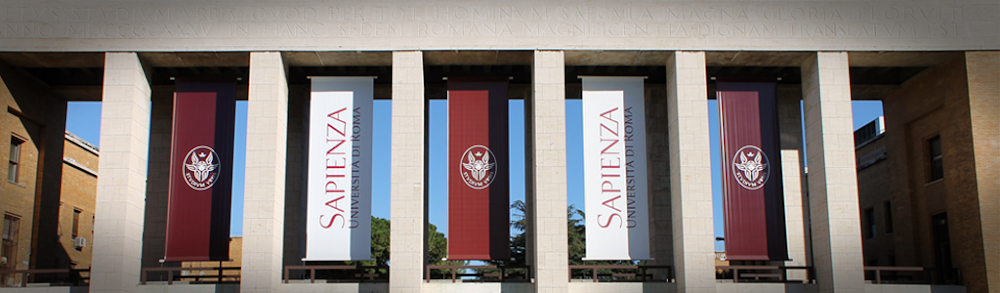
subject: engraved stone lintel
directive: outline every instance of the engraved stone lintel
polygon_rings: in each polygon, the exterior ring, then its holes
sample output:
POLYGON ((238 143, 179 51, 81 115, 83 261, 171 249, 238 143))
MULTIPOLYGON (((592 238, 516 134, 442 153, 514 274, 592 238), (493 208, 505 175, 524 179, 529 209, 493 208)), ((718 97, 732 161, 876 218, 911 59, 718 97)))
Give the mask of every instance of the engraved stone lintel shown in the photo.
POLYGON ((834 1, 776 3, 760 1, 716 2, 636 2, 602 1, 577 4, 566 2, 474 2, 458 3, 429 1, 420 3, 345 1, 331 4, 327 2, 259 3, 248 5, 242 1, 223 1, 199 3, 135 2, 116 1, 104 2, 105 7, 86 7, 78 2, 14 3, 0 4, 0 39, 31 40, 27 42, 1 42, 0 50, 52 50, 64 45, 63 39, 99 40, 101 44, 87 42, 64 50, 143 49, 134 47, 135 41, 167 39, 158 48, 175 46, 183 50, 234 47, 265 47, 278 50, 299 48, 302 44, 335 43, 339 49, 382 49, 450 47, 527 49, 551 46, 575 48, 602 46, 643 49, 746 49, 907 50, 1000 49, 1000 21, 994 17, 1000 12, 1000 3, 982 4, 969 0, 970 4, 959 2, 918 3, 889 1, 846 3, 834 1))

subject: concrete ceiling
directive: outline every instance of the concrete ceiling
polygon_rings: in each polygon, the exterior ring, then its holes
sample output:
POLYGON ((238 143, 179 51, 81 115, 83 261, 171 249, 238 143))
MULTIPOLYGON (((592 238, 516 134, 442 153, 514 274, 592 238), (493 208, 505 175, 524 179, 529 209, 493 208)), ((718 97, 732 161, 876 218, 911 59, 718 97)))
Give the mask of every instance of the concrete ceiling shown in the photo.
POLYGON ((15 67, 38 68, 86 68, 103 67, 105 53, 101 52, 68 53, 56 52, 0 52, 0 60, 15 67))
POLYGON ((931 67, 939 65, 954 58, 961 56, 962 52, 895 52, 849 52, 849 62, 851 67, 931 67))
POLYGON ((706 53, 706 66, 750 66, 773 67, 798 67, 814 53, 810 52, 777 52, 755 51, 711 51, 706 53))
POLYGON ((158 67, 245 67, 249 66, 249 52, 149 52, 138 52, 140 58, 147 66, 158 67))
POLYGON ((565 51, 565 62, 567 66, 665 66, 669 51, 621 51, 599 50, 592 50, 588 51, 565 51))
POLYGON ((347 51, 339 51, 335 52, 283 52, 282 55, 287 66, 312 67, 326 67, 349 66, 392 66, 392 53, 388 51, 360 52, 347 51))
MULTIPOLYGON (((66 53, 60 52, 0 52, 0 61, 24 69, 37 78, 51 85, 53 91, 70 100, 100 100, 105 52, 66 53)), ((892 93, 904 82, 926 68, 935 66, 962 56, 962 52, 849 52, 854 99, 876 99, 892 93)), ((424 51, 424 65, 429 69, 425 76, 430 84, 441 83, 441 77, 457 74, 475 76, 507 75, 514 77, 511 84, 530 84, 530 68, 533 63, 533 51, 424 51)), ((227 76, 241 78, 243 85, 248 81, 249 52, 139 52, 139 56, 146 65, 156 68, 151 73, 153 84, 172 84, 168 77, 181 76, 227 76)), ((282 56, 288 66, 293 67, 289 73, 290 82, 312 75, 374 75, 382 77, 376 83, 387 84, 391 81, 392 52, 386 51, 363 52, 347 51, 330 51, 326 52, 283 52, 282 56)), ((565 52, 568 84, 578 82, 576 75, 644 75, 652 78, 648 82, 660 83, 670 51, 639 51, 571 50, 565 52)), ((707 74, 711 77, 769 76, 783 77, 783 83, 798 83, 798 67, 815 53, 809 52, 711 51, 706 53, 707 74)))
MULTIPOLYGON (((156 67, 249 67, 249 52, 139 52, 139 56, 149 65, 156 67)), ((571 50, 566 52, 566 66, 665 66, 669 51, 637 51, 571 50)), ((41 68, 83 68, 104 67, 104 52, 65 53, 61 52, 0 52, 0 60, 16 67, 41 68)), ((867 51, 863 52, 849 52, 850 65, 856 67, 929 67, 941 64, 953 58, 961 56, 961 52, 884 52, 867 51)), ((532 61, 532 51, 424 51, 425 65, 530 65, 532 61)), ((288 66, 391 66, 391 52, 386 51, 364 52, 282 52, 288 66)), ((800 66, 813 52, 717 51, 706 52, 706 65, 711 66, 800 66)))
POLYGON ((424 51, 424 66, 443 65, 533 65, 533 51, 424 51))

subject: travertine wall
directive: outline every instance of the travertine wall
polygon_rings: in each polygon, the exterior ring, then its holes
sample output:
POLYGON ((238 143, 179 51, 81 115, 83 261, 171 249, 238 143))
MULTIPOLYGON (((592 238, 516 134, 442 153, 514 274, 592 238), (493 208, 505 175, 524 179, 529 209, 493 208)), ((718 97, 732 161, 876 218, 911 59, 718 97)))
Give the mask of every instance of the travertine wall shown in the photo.
POLYGON ((390 249, 391 259, 390 275, 391 293, 410 293, 421 292, 423 272, 426 227, 425 206, 426 198, 424 185, 425 177, 424 149, 425 133, 425 111, 423 63, 423 55, 421 51, 397 51, 393 53, 392 88, 392 135, 391 208, 390 216, 392 220, 390 236, 390 249))
POLYGON ((283 259, 286 167, 288 116, 288 88, 286 76, 286 68, 280 52, 250 52, 250 73, 248 97, 246 175, 244 199, 244 213, 241 281, 240 292, 281 292, 281 280, 283 259))
POLYGON ((857 176, 854 158, 849 68, 847 52, 817 52, 815 56, 802 63, 802 81, 807 157, 809 169, 808 184, 812 232, 813 266, 821 292, 859 292, 864 290, 862 274, 863 269, 860 224, 858 218, 857 176))
POLYGON ((535 279, 535 293, 555 293, 567 291, 568 258, 566 206, 567 202, 565 102, 565 59, 563 51, 547 50, 539 50, 534 53, 533 67, 533 92, 527 114, 531 115, 528 125, 530 145, 534 146, 530 151, 531 184, 529 212, 534 217, 528 230, 533 241, 534 250, 530 265, 534 271, 535 279))
POLYGON ((604 0, 582 2, 562 1, 410 1, 396 0, 372 2, 359 0, 337 1, 253 2, 236 0, 193 2, 138 2, 121 0, 101 2, 7 0, 0 7, 0 20, 6 24, 0 36, 11 41, 0 43, 0 51, 42 50, 49 51, 213 51, 334 49, 339 50, 529 49, 544 48, 588 49, 775 50, 940 50, 1000 48, 1000 4, 992 0, 924 1, 882 0, 861 2, 827 1, 637 1, 604 0))
POLYGON ((705 52, 697 51, 680 51, 672 53, 667 62, 667 100, 669 135, 670 188, 672 224, 674 269, 677 274, 677 292, 710 292, 715 290, 714 243, 714 228, 712 204, 711 168, 709 145, 709 120, 708 122, 705 52))
POLYGON ((106 53, 104 71, 104 90, 102 100, 101 141, 104 146, 100 158, 94 241, 93 264, 91 269, 90 292, 136 292, 141 266, 149 136, 150 102, 150 88, 147 78, 148 68, 144 68, 135 53, 106 53))

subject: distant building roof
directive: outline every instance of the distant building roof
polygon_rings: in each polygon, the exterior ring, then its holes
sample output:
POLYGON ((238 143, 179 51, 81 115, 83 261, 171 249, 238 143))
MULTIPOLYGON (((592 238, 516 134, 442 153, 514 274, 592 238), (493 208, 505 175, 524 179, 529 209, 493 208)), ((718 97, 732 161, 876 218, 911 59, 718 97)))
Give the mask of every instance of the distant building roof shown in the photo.
POLYGON ((856 148, 859 148, 875 140, 884 134, 885 132, 884 116, 879 116, 879 117, 870 122, 864 126, 860 128, 854 132, 855 144, 856 148))
POLYGON ((71 142, 92 153, 99 156, 99 148, 79 137, 75 135, 68 131, 65 131, 65 139, 71 142))

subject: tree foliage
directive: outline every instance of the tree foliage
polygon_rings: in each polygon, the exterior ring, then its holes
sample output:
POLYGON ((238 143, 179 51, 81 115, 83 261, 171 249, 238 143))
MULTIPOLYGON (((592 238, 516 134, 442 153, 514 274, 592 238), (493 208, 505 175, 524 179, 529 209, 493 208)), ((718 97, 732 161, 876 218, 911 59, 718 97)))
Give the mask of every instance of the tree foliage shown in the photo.
MULTIPOLYGON (((391 221, 387 219, 372 217, 372 231, 371 254, 372 260, 368 261, 349 261, 345 264, 358 264, 366 266, 381 266, 388 265, 390 258, 390 231, 391 221)), ((428 264, 441 264, 443 258, 447 257, 447 239, 443 233, 437 231, 437 227, 433 224, 429 224, 428 231, 428 239, 429 253, 426 255, 428 264)))
MULTIPOLYGON (((586 254, 586 235, 585 216, 584 212, 571 205, 567 207, 567 236, 568 262, 572 265, 603 265, 608 264, 627 265, 634 264, 630 261, 583 261, 586 254)), ((512 220, 510 224, 514 235, 510 237, 511 260, 495 260, 488 262, 496 265, 507 266, 523 266, 527 265, 526 253, 527 249, 526 232, 527 225, 526 218, 526 205, 524 201, 517 200, 509 207, 514 211, 512 220)), ((381 266, 388 265, 390 257, 390 220, 372 217, 372 238, 371 251, 372 261, 353 261, 341 262, 344 264, 370 266, 381 266)), ((444 260, 447 256, 447 239, 443 233, 439 232, 434 224, 428 224, 427 234, 429 251, 426 255, 427 264, 434 265, 467 265, 467 261, 444 260)), ((584 277, 589 276, 590 272, 578 270, 573 274, 584 277)), ((438 270, 434 273, 450 275, 450 270, 438 270)), ((598 270, 602 274, 607 274, 612 270, 598 270)), ((458 273, 464 273, 463 269, 458 273)))
MULTIPOLYGON (((569 264, 574 265, 605 265, 609 264, 624 265, 631 265, 632 261, 583 261, 586 254, 586 238, 585 213, 571 205, 567 209, 567 237, 568 259, 569 264)), ((526 264, 526 205, 522 200, 518 200, 511 204, 511 208, 514 212, 510 227, 517 233, 511 239, 511 251, 512 261, 492 261, 492 263, 499 265, 518 266, 522 266, 526 264)), ((573 275, 589 275, 589 272, 577 271, 573 275)), ((599 270, 599 273, 605 274, 612 272, 609 270, 599 270)))
MULTIPOLYGON (((447 249, 447 239, 443 233, 437 231, 437 227, 433 224, 428 224, 428 253, 426 256, 428 265, 467 265, 468 261, 450 260, 445 260, 448 254, 447 249)), ((439 273, 447 275, 451 275, 451 269, 443 269, 441 270, 435 270, 431 273, 439 273)), ((459 269, 456 273, 464 273, 465 269, 459 269)))
MULTIPOLYGON (((362 261, 323 262, 329 264, 339 264, 369 266, 384 266, 389 265, 390 255, 390 231, 391 221, 387 219, 372 217, 372 231, 371 254, 372 260, 362 261)), ((442 260, 447 256, 447 239, 443 233, 437 231, 437 227, 433 224, 429 224, 427 233, 428 239, 429 252, 426 256, 427 263, 433 265, 463 265, 467 263, 463 261, 446 261, 442 260)), ((374 272, 377 270, 369 269, 368 273, 374 272)), ((445 273, 450 274, 450 270, 445 271, 445 273)))
POLYGON ((376 217, 372 217, 372 229, 371 234, 372 238, 371 243, 371 256, 372 260, 364 261, 345 261, 344 263, 348 265, 377 266, 383 266, 387 265, 390 258, 390 221, 386 219, 376 217))

